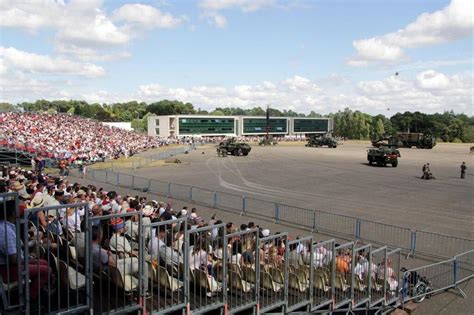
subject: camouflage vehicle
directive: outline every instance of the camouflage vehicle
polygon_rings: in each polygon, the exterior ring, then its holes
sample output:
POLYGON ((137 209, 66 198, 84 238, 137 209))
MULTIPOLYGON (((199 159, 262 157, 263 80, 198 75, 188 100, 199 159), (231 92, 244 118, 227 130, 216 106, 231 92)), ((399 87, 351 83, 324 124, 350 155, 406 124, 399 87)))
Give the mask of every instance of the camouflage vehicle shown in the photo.
POLYGON ((398 146, 401 147, 410 148, 414 146, 417 148, 432 149, 436 144, 436 138, 432 135, 420 133, 414 133, 398 132, 397 134, 398 146))
POLYGON ((401 157, 399 150, 393 147, 389 146, 380 146, 379 148, 369 149, 367 155, 367 160, 371 166, 374 162, 379 166, 386 166, 387 164, 391 164, 393 168, 398 166, 398 158, 401 157))
POLYGON ((235 156, 239 156, 242 155, 247 156, 251 149, 250 145, 246 143, 240 142, 235 142, 235 138, 231 138, 230 140, 223 142, 220 143, 217 149, 218 155, 226 156, 227 154, 231 154, 235 156))
POLYGON ((377 148, 383 146, 388 146, 395 147, 395 148, 399 146, 399 143, 397 137, 389 135, 384 135, 378 138, 374 138, 371 140, 372 146, 376 147, 377 148))
POLYGON ((318 147, 327 146, 330 148, 336 148, 338 143, 335 139, 330 136, 327 135, 321 136, 316 135, 312 135, 307 139, 308 143, 304 146, 309 147, 318 147))

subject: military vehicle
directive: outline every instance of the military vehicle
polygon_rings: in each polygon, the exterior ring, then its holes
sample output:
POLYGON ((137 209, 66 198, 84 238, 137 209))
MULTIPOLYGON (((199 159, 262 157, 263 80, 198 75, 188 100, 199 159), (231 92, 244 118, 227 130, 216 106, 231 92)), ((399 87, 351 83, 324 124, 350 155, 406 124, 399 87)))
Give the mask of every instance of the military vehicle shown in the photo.
POLYGON ((436 138, 431 135, 420 133, 408 133, 398 132, 397 134, 398 146, 401 147, 410 148, 414 146, 417 148, 432 149, 436 144, 436 138))
POLYGON ((316 147, 327 146, 330 148, 336 148, 337 146, 337 142, 333 137, 326 135, 322 136, 318 135, 312 135, 307 139, 308 143, 304 146, 309 147, 316 147))
POLYGON ((367 155, 367 160, 371 166, 374 162, 379 166, 386 166, 387 164, 391 164, 393 168, 398 166, 398 158, 401 157, 399 150, 393 147, 389 146, 380 146, 379 148, 373 149, 369 149, 367 155))
POLYGON ((227 141, 221 142, 218 147, 217 149, 218 155, 226 156, 227 154, 231 154, 235 156, 238 156, 242 155, 247 156, 251 149, 250 145, 246 143, 242 142, 236 142, 234 138, 232 138, 227 141))
POLYGON ((373 146, 377 148, 381 146, 385 146, 398 147, 399 143, 398 144, 398 140, 396 136, 387 135, 387 134, 377 138, 373 138, 371 141, 372 145, 373 146))

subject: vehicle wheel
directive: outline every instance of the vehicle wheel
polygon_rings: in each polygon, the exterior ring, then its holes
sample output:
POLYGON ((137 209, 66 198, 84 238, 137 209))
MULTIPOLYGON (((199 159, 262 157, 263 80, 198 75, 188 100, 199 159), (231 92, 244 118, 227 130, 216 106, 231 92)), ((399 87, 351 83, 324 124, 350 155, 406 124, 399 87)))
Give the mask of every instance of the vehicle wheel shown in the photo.
POLYGON ((391 163, 392 165, 392 167, 397 167, 398 165, 398 161, 395 161, 391 163))
POLYGON ((425 283, 419 282, 415 287, 413 290, 414 294, 414 296, 416 296, 422 295, 421 296, 414 299, 414 300, 416 303, 420 303, 424 301, 426 297, 426 295, 423 295, 422 294, 428 293, 427 292, 425 283))
POLYGON ((337 145, 334 145, 333 148, 337 148, 337 145))
POLYGON ((242 154, 245 156, 249 155, 248 154, 248 152, 242 154))
POLYGON ((239 150, 238 149, 234 149, 233 154, 235 156, 239 156, 239 150))
POLYGON ((368 159, 369 165, 373 165, 373 163, 372 159, 368 159))

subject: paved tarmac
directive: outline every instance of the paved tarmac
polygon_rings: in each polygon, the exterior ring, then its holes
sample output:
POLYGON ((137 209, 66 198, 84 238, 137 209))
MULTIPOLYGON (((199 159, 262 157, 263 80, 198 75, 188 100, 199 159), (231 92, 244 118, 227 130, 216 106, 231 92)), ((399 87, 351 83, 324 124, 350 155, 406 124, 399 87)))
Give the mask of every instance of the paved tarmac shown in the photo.
POLYGON ((335 149, 323 148, 307 148, 301 143, 293 143, 272 147, 253 147, 248 157, 236 157, 218 158, 213 147, 200 148, 186 155, 180 155, 181 164, 166 164, 134 170, 118 170, 122 172, 144 177, 232 193, 310 209, 317 209, 410 228, 472 239, 474 235, 473 195, 474 181, 474 156, 469 153, 469 145, 461 144, 439 144, 433 150, 413 149, 402 149, 398 167, 386 167, 368 166, 366 156, 369 143, 348 142, 335 149), (422 164, 429 162, 436 180, 420 180, 422 164), (463 160, 468 164, 466 179, 460 180, 460 165, 463 160))

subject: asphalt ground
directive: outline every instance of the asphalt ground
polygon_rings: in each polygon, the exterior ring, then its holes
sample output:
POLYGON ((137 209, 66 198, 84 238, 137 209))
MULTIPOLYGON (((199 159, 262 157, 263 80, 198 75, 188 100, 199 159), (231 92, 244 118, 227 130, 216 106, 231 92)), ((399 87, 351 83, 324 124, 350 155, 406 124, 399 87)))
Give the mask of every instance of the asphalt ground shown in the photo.
POLYGON ((304 208, 321 210, 419 230, 472 239, 474 235, 473 189, 474 185, 474 155, 469 154, 469 144, 439 144, 431 150, 417 149, 400 149, 401 155, 398 168, 369 166, 367 162, 367 150, 370 146, 368 142, 347 142, 335 149, 323 148, 308 148, 301 142, 278 145, 274 147, 263 147, 253 146, 249 156, 218 158, 214 146, 209 145, 178 157, 183 163, 156 163, 140 169, 114 169, 117 171, 143 177, 237 194, 304 208), (425 162, 430 162, 432 172, 437 179, 431 180, 420 180, 422 167, 425 162), (460 163, 466 161, 468 167, 465 180, 460 179, 460 163))
MULTIPOLYGON (((473 202, 474 172, 473 156, 469 154, 469 145, 459 144, 440 144, 432 150, 402 149, 398 168, 369 166, 366 159, 369 143, 347 142, 335 149, 321 148, 306 148, 303 143, 293 143, 270 147, 253 147, 248 157, 237 157, 217 158, 214 146, 203 147, 184 155, 179 155, 180 164, 157 162, 141 169, 115 168, 116 172, 127 173, 143 177, 237 194, 305 208, 323 210, 411 228, 473 239, 473 202), (421 180, 421 166, 428 161, 436 179, 431 181, 421 180), (467 162, 468 169, 465 181, 459 179, 461 161, 467 162)), ((251 221, 274 232, 287 232, 291 237, 311 235, 309 231, 297 226, 280 225, 258 215, 240 216, 235 213, 192 204, 188 202, 169 198, 176 210, 183 206, 198 207, 198 214, 208 221, 214 212, 225 222, 233 222, 237 225, 251 221)), ((467 298, 461 298, 455 290, 435 296, 418 305, 417 314, 472 314, 472 298, 474 294, 474 282, 470 281, 459 285, 467 293, 467 298)), ((110 190, 115 189, 122 194, 147 195, 149 199, 167 200, 165 196, 159 196, 88 180, 80 180, 110 190)), ((437 261, 426 257, 406 258, 402 255, 400 266, 411 268, 426 265, 437 261)), ((335 237, 328 234, 313 234, 313 238, 319 241, 335 237)), ((342 243, 347 240, 336 238, 337 242, 342 243)))

